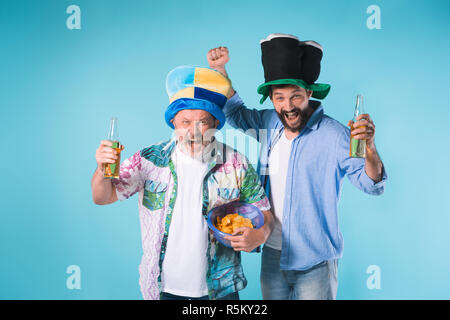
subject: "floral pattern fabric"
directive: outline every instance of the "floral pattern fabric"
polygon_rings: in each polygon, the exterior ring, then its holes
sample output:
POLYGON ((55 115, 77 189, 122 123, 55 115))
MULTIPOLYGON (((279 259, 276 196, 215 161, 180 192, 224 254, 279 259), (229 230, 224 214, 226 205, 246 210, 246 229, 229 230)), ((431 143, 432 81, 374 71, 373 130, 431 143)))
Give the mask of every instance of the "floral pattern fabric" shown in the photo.
MULTIPOLYGON (((160 273, 165 253, 165 249, 173 210, 176 199, 177 181, 176 172, 171 157, 176 141, 170 140, 143 149, 124 161, 120 167, 120 178, 113 180, 119 200, 125 200, 138 192, 139 209, 143 254, 139 269, 141 291, 144 299, 159 299, 161 287, 160 273)), ((216 147, 212 148, 208 174, 204 177, 203 186, 203 206, 202 213, 206 219, 207 214, 211 209, 223 204, 234 201, 242 201, 253 204, 261 210, 270 210, 270 205, 253 167, 244 156, 235 150, 216 141, 216 147)), ((244 288, 247 283, 242 269, 240 252, 224 246, 215 240, 214 236, 210 232, 208 247, 208 262, 207 281, 210 299, 215 299, 244 288)))

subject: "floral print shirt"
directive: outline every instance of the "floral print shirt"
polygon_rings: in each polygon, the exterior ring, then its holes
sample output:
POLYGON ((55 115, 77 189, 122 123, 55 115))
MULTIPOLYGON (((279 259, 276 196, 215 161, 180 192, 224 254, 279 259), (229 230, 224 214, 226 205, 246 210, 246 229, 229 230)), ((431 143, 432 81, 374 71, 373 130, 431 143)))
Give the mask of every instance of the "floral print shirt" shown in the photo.
MULTIPOLYGON (((174 164, 171 156, 176 143, 173 139, 146 147, 121 163, 119 179, 113 180, 119 200, 124 200, 138 192, 138 200, 143 250, 143 256, 139 267, 140 277, 140 286, 143 298, 156 300, 160 298, 161 288, 161 273, 173 210, 177 194, 177 176, 174 164)), ((270 209, 270 205, 255 170, 245 156, 226 145, 214 140, 215 147, 211 148, 208 172, 203 181, 203 204, 202 213, 206 220, 208 213, 211 209, 223 204, 235 201, 241 201, 252 204, 262 211, 270 209)), ((243 272, 240 253, 224 246, 215 239, 213 234, 209 232, 207 256, 208 265, 207 274, 207 282, 210 299, 216 299, 245 288, 247 281, 243 272)))

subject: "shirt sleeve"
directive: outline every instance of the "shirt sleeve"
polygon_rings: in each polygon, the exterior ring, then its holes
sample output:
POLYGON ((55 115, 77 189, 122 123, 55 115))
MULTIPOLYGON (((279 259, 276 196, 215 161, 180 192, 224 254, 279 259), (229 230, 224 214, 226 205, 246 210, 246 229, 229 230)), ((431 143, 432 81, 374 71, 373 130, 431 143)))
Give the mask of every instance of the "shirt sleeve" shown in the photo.
POLYGON ((233 127, 237 129, 242 129, 246 134, 251 136, 259 141, 259 129, 267 129, 267 122, 271 115, 270 110, 264 110, 250 109, 245 106, 244 103, 240 97, 236 92, 232 97, 228 99, 223 109, 226 117, 226 121, 233 127))
POLYGON ((119 179, 114 179, 113 183, 115 186, 118 199, 122 201, 130 197, 134 194, 142 189, 144 185, 144 181, 141 177, 142 160, 140 152, 136 152, 133 156, 123 161, 120 166, 120 170, 119 179))
POLYGON ((338 138, 336 146, 336 151, 340 170, 345 174, 346 174, 350 182, 359 189, 368 194, 375 195, 380 195, 384 193, 384 189, 387 175, 383 164, 382 180, 377 183, 368 176, 365 170, 365 158, 356 158, 350 157, 349 151, 350 141, 350 128, 344 128, 344 130, 338 138))
POLYGON ((270 210, 271 207, 268 199, 262 186, 258 176, 253 166, 247 161, 247 168, 244 172, 244 174, 240 190, 240 201, 252 204, 262 211, 270 210))

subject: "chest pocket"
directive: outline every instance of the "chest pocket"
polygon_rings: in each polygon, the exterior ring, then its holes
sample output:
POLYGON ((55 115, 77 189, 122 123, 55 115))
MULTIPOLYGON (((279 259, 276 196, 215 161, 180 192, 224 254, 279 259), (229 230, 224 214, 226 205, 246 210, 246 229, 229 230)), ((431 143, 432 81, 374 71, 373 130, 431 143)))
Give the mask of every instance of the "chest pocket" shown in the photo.
POLYGON ((150 210, 155 211, 163 208, 164 204, 165 197, 168 186, 166 183, 150 180, 146 180, 145 183, 144 188, 143 205, 150 210))
POLYGON ((218 188, 217 191, 218 192, 218 196, 224 200, 230 201, 235 200, 237 200, 240 196, 240 190, 237 188, 218 188))

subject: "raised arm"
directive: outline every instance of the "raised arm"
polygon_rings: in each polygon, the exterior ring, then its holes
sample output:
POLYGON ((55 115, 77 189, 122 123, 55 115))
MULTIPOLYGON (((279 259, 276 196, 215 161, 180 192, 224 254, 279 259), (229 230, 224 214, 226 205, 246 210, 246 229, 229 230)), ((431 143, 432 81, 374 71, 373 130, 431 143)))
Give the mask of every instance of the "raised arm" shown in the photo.
MULTIPOLYGON (((223 110, 226 116, 227 122, 233 127, 237 129, 241 129, 250 135, 255 136, 248 131, 250 129, 254 129, 257 136, 260 129, 267 129, 267 123, 273 112, 273 110, 264 110, 250 109, 245 106, 244 103, 232 87, 230 91, 229 98, 223 110)), ((210 68, 214 69, 220 72, 225 76, 229 78, 225 66, 229 59, 229 50, 225 47, 218 47, 208 51, 207 58, 210 68)))

